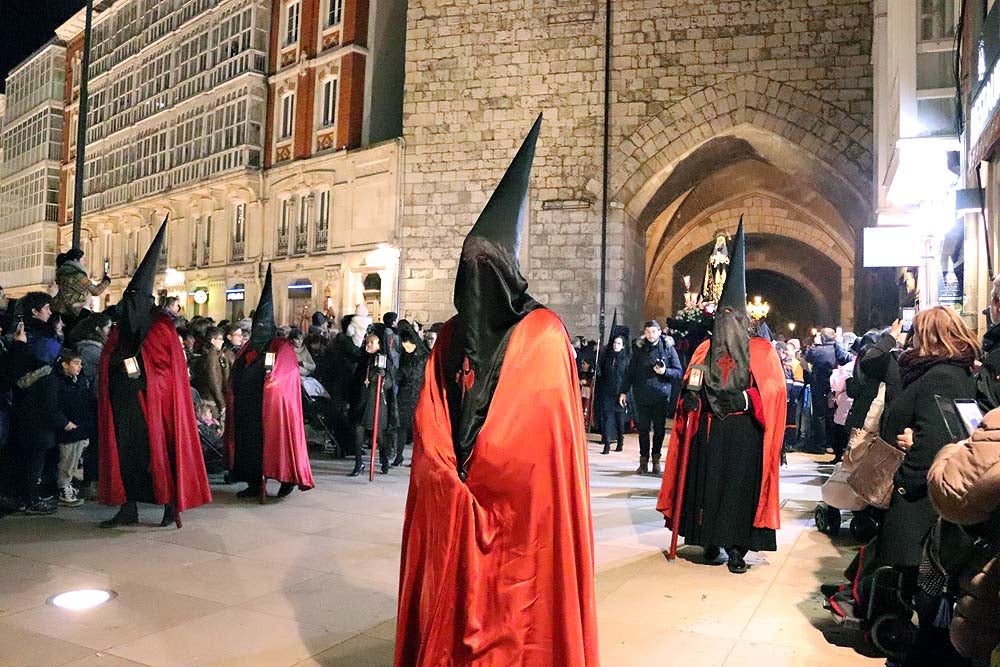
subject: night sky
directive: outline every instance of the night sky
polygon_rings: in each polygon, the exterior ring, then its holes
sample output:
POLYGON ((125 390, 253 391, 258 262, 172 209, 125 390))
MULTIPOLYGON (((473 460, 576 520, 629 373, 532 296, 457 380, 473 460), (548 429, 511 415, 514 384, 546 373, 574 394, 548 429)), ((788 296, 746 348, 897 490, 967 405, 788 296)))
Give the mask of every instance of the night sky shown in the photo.
POLYGON ((5 91, 5 80, 9 71, 54 36, 54 29, 85 5, 85 0, 0 0, 0 70, 0 93, 5 91))

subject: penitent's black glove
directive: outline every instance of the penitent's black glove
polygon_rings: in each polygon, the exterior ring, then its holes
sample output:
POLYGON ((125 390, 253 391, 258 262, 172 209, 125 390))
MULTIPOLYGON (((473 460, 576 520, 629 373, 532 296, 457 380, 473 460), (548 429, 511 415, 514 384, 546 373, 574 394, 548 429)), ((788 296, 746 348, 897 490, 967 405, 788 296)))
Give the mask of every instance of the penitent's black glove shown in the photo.
POLYGON ((696 392, 690 391, 685 391, 681 400, 683 408, 686 412, 691 412, 698 409, 700 402, 699 396, 696 392))

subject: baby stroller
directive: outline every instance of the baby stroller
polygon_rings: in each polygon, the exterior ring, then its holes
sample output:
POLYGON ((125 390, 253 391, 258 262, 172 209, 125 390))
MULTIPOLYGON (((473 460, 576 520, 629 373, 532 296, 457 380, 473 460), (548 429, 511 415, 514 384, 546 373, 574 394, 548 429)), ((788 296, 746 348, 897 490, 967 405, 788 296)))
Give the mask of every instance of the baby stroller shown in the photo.
POLYGON ((326 416, 331 409, 331 399, 328 393, 321 383, 314 378, 308 377, 302 377, 302 395, 303 415, 306 423, 314 429, 321 432, 323 436, 322 452, 335 458, 344 458, 347 454, 337 439, 327 421, 326 416))
POLYGON ((890 566, 877 567, 872 574, 865 573, 864 563, 867 546, 861 550, 852 582, 844 585, 828 598, 826 605, 838 624, 862 631, 866 641, 888 658, 901 658, 917 639, 917 628, 913 622, 914 609, 904 591, 903 573, 890 566))
POLYGON ((843 461, 836 466, 822 488, 823 502, 818 503, 814 513, 817 529, 824 534, 835 536, 840 532, 842 521, 842 511, 851 511, 853 515, 850 524, 851 537, 862 543, 867 543, 877 534, 882 513, 878 508, 873 507, 848 484, 852 473, 856 470, 876 436, 884 402, 885 386, 883 382, 867 414, 863 427, 852 429, 843 461))
POLYGON ((199 438, 206 469, 207 475, 224 475, 226 467, 222 439, 209 424, 198 423, 199 438))

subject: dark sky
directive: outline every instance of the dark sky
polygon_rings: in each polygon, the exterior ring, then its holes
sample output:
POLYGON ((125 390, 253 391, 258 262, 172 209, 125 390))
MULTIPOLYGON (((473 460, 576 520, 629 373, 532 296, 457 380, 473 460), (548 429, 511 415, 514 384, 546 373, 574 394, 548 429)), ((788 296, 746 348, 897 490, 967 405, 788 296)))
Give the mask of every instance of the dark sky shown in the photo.
POLYGON ((4 92, 6 77, 9 71, 54 36, 54 29, 85 5, 85 0, 0 0, 0 70, 0 93, 4 92))

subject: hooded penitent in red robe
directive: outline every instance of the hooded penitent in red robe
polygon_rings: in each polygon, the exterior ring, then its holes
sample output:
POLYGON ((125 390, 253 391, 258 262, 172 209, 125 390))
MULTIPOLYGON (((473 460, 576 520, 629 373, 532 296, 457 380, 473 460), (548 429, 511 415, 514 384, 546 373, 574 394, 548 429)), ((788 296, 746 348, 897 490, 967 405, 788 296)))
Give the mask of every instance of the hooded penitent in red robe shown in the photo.
MULTIPOLYGON (((149 445, 149 467, 156 504, 173 504, 175 512, 181 512, 212 501, 194 411, 184 352, 172 321, 165 314, 157 314, 141 344, 141 353, 146 389, 138 394, 148 431, 149 445)), ((122 505, 127 501, 120 470, 119 453, 108 385, 110 359, 117 346, 120 332, 116 325, 102 351, 99 381, 99 467, 98 492, 100 503, 108 505, 122 505)))
POLYGON ((395 662, 396 667, 554 667, 585 667, 598 665, 592 526, 585 440, 579 387, 571 348, 562 322, 550 311, 538 308, 525 316, 512 331, 492 401, 466 467, 469 473, 464 484, 459 475, 446 390, 446 352, 452 344, 454 320, 444 327, 433 350, 415 414, 414 453, 404 527, 395 662))
MULTIPOLYGON (((777 530, 780 526, 779 485, 779 472, 786 408, 786 394, 784 374, 778 357, 770 343, 762 338, 751 338, 749 342, 749 365, 752 388, 758 390, 749 392, 752 403, 751 410, 756 421, 763 424, 763 465, 759 498, 753 523, 753 527, 777 530)), ((657 508, 666 518, 669 526, 673 516, 681 444, 684 440, 688 413, 681 401, 678 405, 670 440, 657 508)), ((702 343, 696 350, 691 360, 691 365, 705 364, 711 340, 702 343)), ((700 411, 708 408, 707 402, 703 401, 692 423, 700 424, 700 411)), ((690 372, 690 367, 684 379, 686 385, 690 372)), ((694 481, 688 478, 687 484, 694 481)))
MULTIPOLYGON (((276 337, 268 345, 266 351, 275 353, 274 368, 264 378, 262 411, 263 422, 263 477, 297 485, 303 491, 314 487, 305 434, 298 360, 292 343, 286 339, 276 337)), ((233 465, 236 446, 234 420, 240 417, 236 413, 232 391, 227 391, 227 423, 225 431, 226 454, 229 467, 233 465)), ((240 352, 240 357, 258 354, 248 343, 240 352)))

